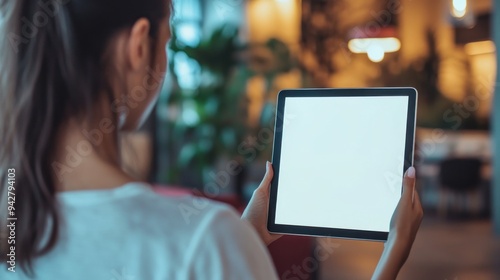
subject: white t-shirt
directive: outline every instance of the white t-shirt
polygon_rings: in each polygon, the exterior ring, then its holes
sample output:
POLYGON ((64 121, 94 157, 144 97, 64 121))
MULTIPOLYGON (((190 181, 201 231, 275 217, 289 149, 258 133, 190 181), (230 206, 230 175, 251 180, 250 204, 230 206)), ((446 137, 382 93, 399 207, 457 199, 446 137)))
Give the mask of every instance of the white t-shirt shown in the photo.
MULTIPOLYGON (((130 183, 112 190, 90 190, 58 193, 62 216, 61 235, 56 247, 48 254, 36 259, 34 263, 35 279, 52 280, 101 280, 220 279, 276 279, 276 273, 267 249, 251 226, 240 218, 230 207, 201 198, 186 196, 173 198, 157 195, 146 184, 130 183)), ((29 279, 17 265, 15 273, 9 272, 3 263, 0 272, 0 279, 29 279)))

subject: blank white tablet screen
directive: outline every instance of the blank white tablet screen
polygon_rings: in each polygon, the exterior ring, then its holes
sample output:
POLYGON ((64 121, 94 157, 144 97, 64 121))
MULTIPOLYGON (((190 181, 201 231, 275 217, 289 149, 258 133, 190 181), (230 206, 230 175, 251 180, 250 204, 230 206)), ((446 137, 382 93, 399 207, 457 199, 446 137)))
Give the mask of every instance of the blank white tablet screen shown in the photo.
POLYGON ((408 102, 408 96, 382 97, 354 97, 287 97, 285 103, 275 220, 276 224, 379 231, 385 232, 389 231, 390 218, 401 196, 402 176, 405 148, 408 102))

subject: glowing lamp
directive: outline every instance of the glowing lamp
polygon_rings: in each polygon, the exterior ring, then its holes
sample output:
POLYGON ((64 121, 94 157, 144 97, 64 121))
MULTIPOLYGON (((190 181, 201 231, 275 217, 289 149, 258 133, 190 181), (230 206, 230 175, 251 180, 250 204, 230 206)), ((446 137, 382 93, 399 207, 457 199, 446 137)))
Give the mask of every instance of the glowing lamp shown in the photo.
POLYGON ((382 61, 386 53, 396 52, 401 48, 401 44, 397 36, 396 28, 391 26, 381 27, 377 30, 367 30, 365 31, 359 28, 355 29, 351 34, 348 44, 349 50, 353 53, 366 53, 369 59, 374 62, 378 62, 382 61))

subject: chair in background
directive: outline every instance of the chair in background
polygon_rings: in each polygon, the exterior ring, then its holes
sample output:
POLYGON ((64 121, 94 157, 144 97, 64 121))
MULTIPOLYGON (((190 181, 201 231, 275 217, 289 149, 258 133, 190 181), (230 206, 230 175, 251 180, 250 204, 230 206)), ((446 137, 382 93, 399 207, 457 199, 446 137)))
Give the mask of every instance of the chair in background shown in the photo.
POLYGON ((441 186, 438 210, 441 217, 446 217, 448 214, 450 198, 454 210, 463 216, 465 214, 470 214, 469 209, 472 209, 473 214, 478 214, 482 205, 481 192, 480 190, 482 161, 478 158, 452 158, 441 161, 440 166, 439 180, 441 186))

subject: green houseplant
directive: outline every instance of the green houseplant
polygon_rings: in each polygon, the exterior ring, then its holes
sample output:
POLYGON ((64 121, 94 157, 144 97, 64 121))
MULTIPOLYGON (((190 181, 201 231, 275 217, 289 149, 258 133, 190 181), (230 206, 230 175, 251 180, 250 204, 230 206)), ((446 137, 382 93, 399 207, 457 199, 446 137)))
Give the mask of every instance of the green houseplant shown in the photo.
MULTIPOLYGON (((277 39, 271 39, 264 43, 254 44, 241 44, 238 40, 238 28, 226 25, 216 29, 198 44, 191 46, 183 44, 174 33, 170 43, 170 59, 169 70, 171 81, 167 94, 162 94, 158 110, 165 111, 166 118, 161 118, 158 127, 161 146, 160 156, 168 163, 161 167, 159 181, 163 183, 178 184, 190 187, 199 187, 213 179, 213 173, 222 159, 237 161, 242 168, 247 162, 238 151, 248 135, 253 135, 260 128, 249 124, 247 120, 246 87, 248 79, 256 75, 261 75, 266 81, 266 97, 269 93, 272 82, 278 74, 288 71, 295 65, 287 45, 277 39), (196 70, 188 75, 195 78, 190 86, 182 85, 182 71, 178 71, 186 61, 196 70), (184 62, 177 59, 179 56, 184 62)), ((270 113, 265 107, 262 111, 261 121, 268 122, 270 113)), ((236 178, 236 184, 242 184, 241 179, 236 178)), ((257 153, 270 153, 269 149, 257 153)), ((241 172, 236 176, 243 177, 241 172)))
POLYGON ((197 46, 190 46, 182 44, 174 32, 170 43, 171 57, 169 67, 173 82, 167 98, 160 102, 160 106, 164 106, 166 110, 175 111, 172 117, 160 123, 161 128, 166 130, 167 137, 163 139, 167 146, 169 163, 167 172, 162 172, 165 176, 161 181, 172 183, 181 183, 191 185, 198 185, 202 183, 218 157, 236 149, 236 145, 244 130, 243 119, 240 113, 241 93, 230 85, 229 79, 236 64, 236 54, 238 50, 237 37, 237 27, 225 26, 215 30, 209 37, 204 39, 197 46), (175 57, 183 55, 198 67, 198 72, 193 74, 196 85, 191 88, 182 87, 179 82, 179 71, 176 71, 176 65, 180 62, 175 57))

